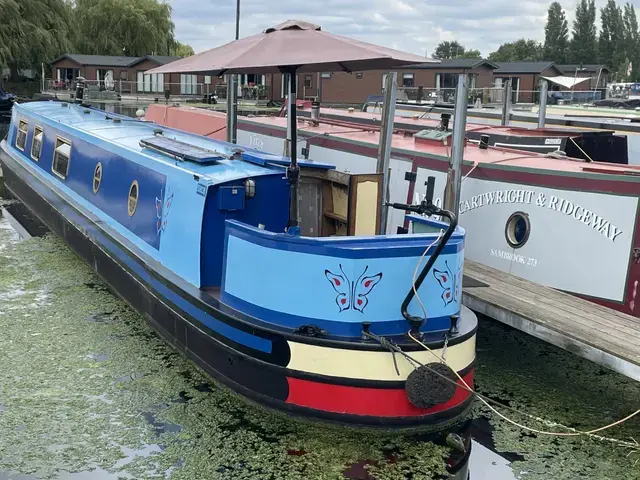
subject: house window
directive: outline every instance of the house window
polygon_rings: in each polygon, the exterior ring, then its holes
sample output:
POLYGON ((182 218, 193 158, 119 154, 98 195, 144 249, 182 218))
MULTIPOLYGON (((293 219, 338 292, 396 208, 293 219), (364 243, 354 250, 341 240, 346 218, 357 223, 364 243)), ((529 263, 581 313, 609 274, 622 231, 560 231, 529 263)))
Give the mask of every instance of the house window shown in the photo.
POLYGON ((459 75, 454 73, 437 73, 436 76, 436 89, 455 89, 457 86, 459 75))
POLYGON ((212 80, 212 77, 209 75, 205 75, 204 78, 204 84, 206 85, 210 85, 212 80))
POLYGON ((197 75, 191 74, 181 74, 180 89, 180 94, 188 95, 197 94, 197 75))
POLYGON ((357 72, 355 76, 356 79, 363 79, 363 72, 357 72))
POLYGON ((321 73, 321 78, 326 79, 330 79, 332 77, 332 73, 330 72, 325 72, 321 73))
POLYGON ((412 73, 404 73, 403 76, 403 87, 414 87, 414 74, 412 73))
POLYGON ((144 72, 140 71, 137 71, 137 91, 139 92, 143 92, 144 90, 144 72))
POLYGON ((93 193, 96 194, 98 193, 101 184, 102 176, 102 166, 100 162, 98 162, 96 166, 94 171, 93 182, 93 193))
POLYGON ((126 70, 121 70, 119 76, 120 81, 128 81, 128 71, 126 70))
POLYGON ((307 88, 311 88, 313 79, 312 75, 305 75, 304 78, 304 87, 307 88))
POLYGON ((164 92, 164 74, 144 74, 144 84, 145 92, 160 93, 164 92))
POLYGON ((52 168, 53 173, 64 179, 67 177, 70 163, 71 144, 68 140, 57 138, 54 153, 52 168))
POLYGON ((139 193, 138 182, 134 181, 130 187, 128 198, 128 215, 133 216, 137 208, 139 193))
POLYGON ((31 152, 31 158, 36 161, 40 161, 39 160, 41 154, 43 139, 43 129, 37 125, 34 130, 34 136, 32 141, 31 152))
POLYGON ((19 123, 18 131, 15 143, 16 148, 24 152, 26 143, 28 128, 28 121, 21 120, 19 123))

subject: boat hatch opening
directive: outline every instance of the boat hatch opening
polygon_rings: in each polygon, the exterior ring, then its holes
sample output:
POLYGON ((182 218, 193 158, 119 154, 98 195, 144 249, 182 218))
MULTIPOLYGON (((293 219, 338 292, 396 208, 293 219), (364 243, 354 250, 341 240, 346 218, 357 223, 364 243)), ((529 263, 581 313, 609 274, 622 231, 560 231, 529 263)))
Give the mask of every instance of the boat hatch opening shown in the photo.
POLYGON ((161 136, 155 136, 140 140, 140 146, 144 148, 148 148, 183 161, 190 161, 198 163, 214 163, 229 157, 220 152, 200 147, 173 139, 161 136))

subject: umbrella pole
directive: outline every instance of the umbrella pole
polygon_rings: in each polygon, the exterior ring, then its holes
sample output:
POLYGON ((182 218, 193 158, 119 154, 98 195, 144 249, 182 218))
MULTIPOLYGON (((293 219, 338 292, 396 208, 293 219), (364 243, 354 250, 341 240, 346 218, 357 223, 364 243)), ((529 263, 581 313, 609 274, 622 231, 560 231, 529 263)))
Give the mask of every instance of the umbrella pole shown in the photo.
POLYGON ((298 198, 299 176, 299 169, 297 161, 297 145, 296 92, 297 88, 296 81, 296 70, 294 69, 288 73, 289 79, 289 95, 288 99, 289 109, 289 114, 288 118, 290 130, 290 140, 289 153, 291 160, 290 164, 287 170, 287 177, 290 183, 290 212, 287 233, 294 235, 300 235, 300 228, 298 222, 298 198))

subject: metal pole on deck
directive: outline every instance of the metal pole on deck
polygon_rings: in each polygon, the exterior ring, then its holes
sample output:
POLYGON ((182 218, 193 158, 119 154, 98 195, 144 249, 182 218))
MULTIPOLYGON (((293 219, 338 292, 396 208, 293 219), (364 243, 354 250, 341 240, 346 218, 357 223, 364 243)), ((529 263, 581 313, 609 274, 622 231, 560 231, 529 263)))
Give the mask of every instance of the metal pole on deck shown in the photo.
POLYGON ((548 83, 546 80, 542 80, 541 83, 540 97, 539 101, 538 124, 538 128, 544 128, 545 124, 546 116, 547 98, 548 94, 548 83))
POLYGON ((386 75, 383 107, 382 112, 376 172, 383 174, 382 191, 382 203, 380 207, 380 224, 378 233, 382 235, 386 234, 387 226, 387 213, 388 209, 386 204, 389 200, 388 196, 389 180, 389 167, 395 112, 397 84, 397 72, 392 72, 386 75))
MULTIPOLYGON (((227 141, 231 143, 237 143, 237 75, 227 75, 227 141)), ((241 0, 236 0, 236 19, 235 40, 239 39, 240 2, 241 0)))
POLYGON ((511 104, 512 90, 511 83, 512 85, 511 79, 507 79, 504 86, 503 99, 502 113, 501 120, 501 125, 506 126, 509 124, 510 116, 511 104))
POLYGON ((290 184, 290 212, 287 233, 294 235, 300 235, 300 230, 298 220, 298 197, 299 175, 299 167, 297 161, 297 147, 296 92, 296 71, 292 70, 289 74, 289 93, 288 104, 289 112, 288 122, 290 130, 290 145, 289 152, 291 160, 290 164, 287 170, 287 174, 290 184))
POLYGON ((454 115, 451 148, 451 155, 447 178, 447 184, 445 190, 444 209, 453 212, 458 218, 459 214, 460 197, 466 130, 467 109, 469 86, 467 74, 459 74, 454 109, 454 115))

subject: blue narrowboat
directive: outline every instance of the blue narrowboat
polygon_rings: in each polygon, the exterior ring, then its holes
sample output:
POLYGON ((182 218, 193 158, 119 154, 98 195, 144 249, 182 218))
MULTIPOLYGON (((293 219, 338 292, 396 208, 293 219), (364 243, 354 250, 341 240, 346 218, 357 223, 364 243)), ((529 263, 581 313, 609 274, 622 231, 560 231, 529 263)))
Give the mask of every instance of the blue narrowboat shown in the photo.
POLYGON ((432 220, 433 210, 404 204, 394 206, 415 214, 406 216, 411 227, 404 234, 318 237, 295 235, 288 231, 290 183, 285 175, 288 159, 72 103, 45 101, 14 105, 8 137, 0 143, 0 159, 7 189, 74 249, 113 289, 148 320, 159 335, 222 383, 259 404, 301 416, 363 426, 443 428, 463 418, 472 402, 477 317, 460 303, 465 232, 453 222, 432 220))

